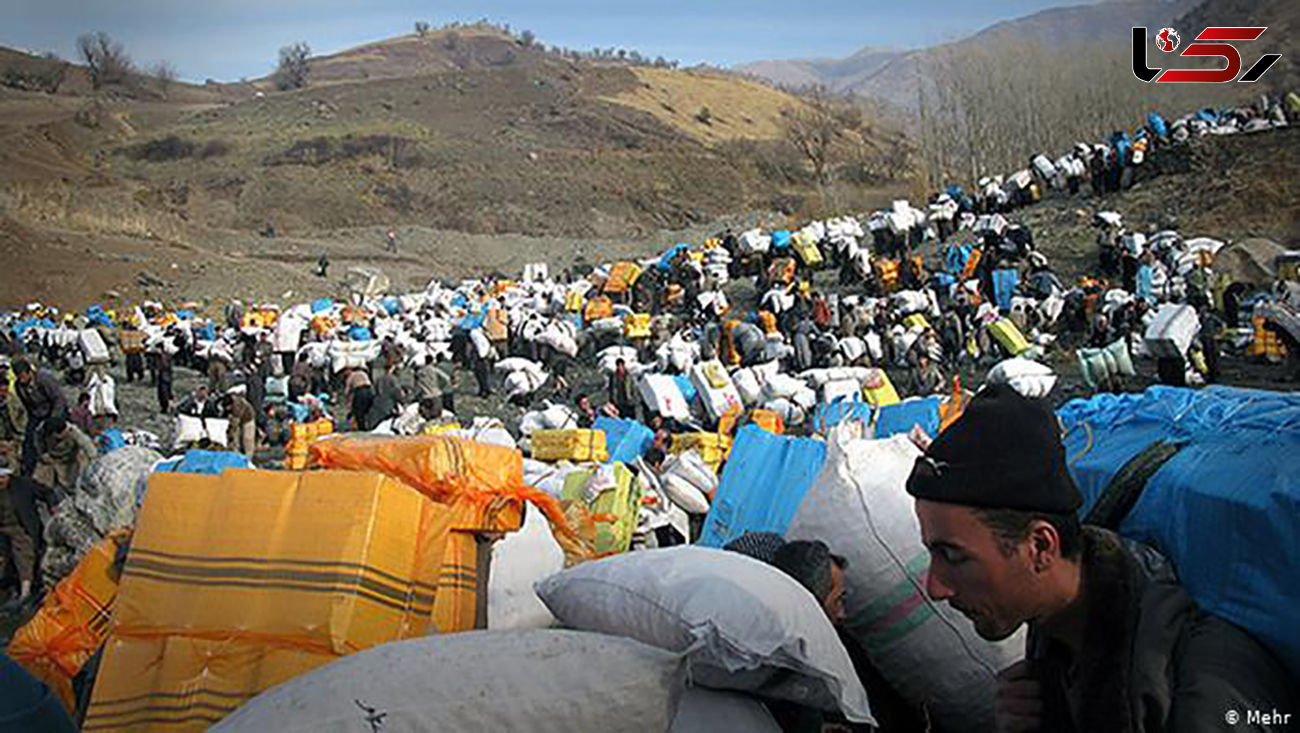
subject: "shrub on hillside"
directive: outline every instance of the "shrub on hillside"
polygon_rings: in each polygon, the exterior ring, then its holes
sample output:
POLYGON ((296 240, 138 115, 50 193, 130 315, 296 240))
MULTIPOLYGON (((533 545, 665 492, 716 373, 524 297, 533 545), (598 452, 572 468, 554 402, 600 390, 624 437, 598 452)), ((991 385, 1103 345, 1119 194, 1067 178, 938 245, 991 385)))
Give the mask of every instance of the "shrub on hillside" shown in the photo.
POLYGON ((267 166, 288 165, 303 165, 318 166, 333 162, 350 160, 373 156, 383 158, 392 168, 405 169, 417 167, 422 164, 424 159, 413 141, 398 136, 379 134, 380 135, 357 136, 349 135, 341 138, 319 137, 298 141, 284 151, 266 157, 262 163, 267 166))
POLYGON ((229 152, 229 146, 222 140, 212 140, 203 145, 174 135, 170 135, 123 148, 120 152, 132 160, 156 163, 190 159, 204 160, 225 155, 229 152))

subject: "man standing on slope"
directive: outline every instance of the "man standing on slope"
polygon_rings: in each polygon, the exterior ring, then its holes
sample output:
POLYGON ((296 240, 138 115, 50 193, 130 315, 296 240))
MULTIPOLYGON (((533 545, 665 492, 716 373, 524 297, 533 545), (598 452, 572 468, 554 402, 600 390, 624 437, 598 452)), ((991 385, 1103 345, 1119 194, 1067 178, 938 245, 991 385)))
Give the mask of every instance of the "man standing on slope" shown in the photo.
MULTIPOLYGON (((1153 549, 1124 539, 1104 529, 1080 526, 1076 513, 1083 501, 1067 469, 1057 420, 1048 407, 1004 387, 988 387, 973 399, 963 416, 937 438, 915 464, 907 483, 931 558, 925 589, 934 600, 945 600, 969 618, 984 639, 1005 640, 1024 623, 1030 624, 1026 658, 999 675, 997 710, 999 730, 1071 732, 1277 730, 1248 719, 1248 711, 1297 713, 1294 681, 1271 653, 1242 629, 1202 611, 1175 579, 1170 565, 1153 549), (1224 726, 1229 710, 1240 716, 1240 726, 1224 726)), ((1300 723, 1294 714, 1282 722, 1300 723)))

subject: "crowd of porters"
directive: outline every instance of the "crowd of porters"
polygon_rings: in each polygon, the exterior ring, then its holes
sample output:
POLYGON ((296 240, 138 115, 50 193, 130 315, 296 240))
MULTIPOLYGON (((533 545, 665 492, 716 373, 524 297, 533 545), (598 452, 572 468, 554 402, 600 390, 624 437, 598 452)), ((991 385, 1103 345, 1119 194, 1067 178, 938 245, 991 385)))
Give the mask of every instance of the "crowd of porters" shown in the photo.
MULTIPOLYGON (((1206 109, 1168 123, 1154 112, 1133 135, 1121 132, 1096 145, 1080 144, 1055 159, 1036 154, 1025 169, 936 193, 923 209, 901 200, 885 211, 812 222, 798 229, 724 231, 698 245, 679 244, 651 259, 574 267, 554 278, 545 264, 530 265, 518 280, 503 277, 430 284, 424 291, 390 296, 371 272, 342 300, 326 298, 285 308, 231 303, 219 317, 203 318, 194 306, 154 303, 68 315, 38 303, 6 316, 0 334, 0 440, 12 475, 4 526, 17 578, 10 610, 32 607, 39 595, 40 524, 76 489, 77 478, 99 454, 130 443, 159 449, 159 436, 118 424, 113 365, 123 362, 126 382, 147 382, 155 390, 158 412, 176 420, 172 449, 223 448, 267 461, 267 448, 283 448, 290 469, 305 465, 307 443, 329 432, 362 431, 403 435, 438 433, 457 417, 458 368, 473 374, 476 398, 501 396, 525 413, 510 440, 544 458, 554 430, 590 430, 602 417, 634 420, 654 432, 644 466, 659 473, 686 444, 698 450, 715 475, 723 456, 708 454, 748 421, 788 435, 815 432, 828 404, 864 401, 879 409, 909 396, 941 395, 959 406, 970 397, 954 377, 1000 365, 1038 385, 1021 389, 1040 397, 1052 388, 1045 357, 1058 340, 1073 343, 1086 380, 1097 389, 1120 391, 1136 357, 1152 357, 1163 382, 1181 385, 1214 381, 1219 350, 1226 340, 1272 360, 1300 357, 1298 254, 1275 251, 1271 282, 1242 283, 1214 271, 1225 241, 1182 237, 1172 227, 1144 232, 1128 230, 1118 212, 1096 211, 1096 275, 1067 284, 1013 211, 1049 196, 1112 193, 1158 173, 1162 150, 1204 135, 1257 132, 1295 122, 1300 100, 1293 95, 1221 113, 1206 109), (179 401, 172 392, 176 367, 197 370, 205 382, 179 401), (732 304, 741 280, 753 281, 754 303, 732 304), (603 376, 603 388, 589 379, 592 366, 603 376), (64 385, 75 387, 76 404, 67 402, 64 385), (722 436, 712 445, 697 436, 722 436)), ((695 519, 688 525, 665 520, 636 534, 639 546, 696 540, 707 505, 685 499, 695 519)))

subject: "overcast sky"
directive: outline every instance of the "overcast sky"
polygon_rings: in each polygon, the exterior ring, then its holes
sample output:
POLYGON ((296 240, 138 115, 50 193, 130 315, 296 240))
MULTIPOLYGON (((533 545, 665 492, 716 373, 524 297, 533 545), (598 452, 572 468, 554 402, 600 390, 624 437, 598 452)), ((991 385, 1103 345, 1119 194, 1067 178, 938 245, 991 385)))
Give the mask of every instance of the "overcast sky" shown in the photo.
POLYGON ((482 18, 533 31, 541 42, 573 48, 622 47, 691 64, 703 62, 726 66, 771 58, 846 57, 865 45, 911 48, 957 39, 998 21, 1023 16, 1048 7, 1077 4, 1086 0, 892 0, 665 0, 654 3, 611 0, 503 0, 424 2, 405 0, 212 0, 193 4, 171 0, 0 0, 0 45, 54 52, 71 61, 77 34, 101 29, 124 43, 132 58, 144 67, 161 60, 171 61, 183 79, 228 81, 265 75, 273 68, 279 47, 302 39, 318 54, 330 53, 368 42, 411 32, 414 20, 427 20, 435 27, 454 20, 470 21, 482 18))

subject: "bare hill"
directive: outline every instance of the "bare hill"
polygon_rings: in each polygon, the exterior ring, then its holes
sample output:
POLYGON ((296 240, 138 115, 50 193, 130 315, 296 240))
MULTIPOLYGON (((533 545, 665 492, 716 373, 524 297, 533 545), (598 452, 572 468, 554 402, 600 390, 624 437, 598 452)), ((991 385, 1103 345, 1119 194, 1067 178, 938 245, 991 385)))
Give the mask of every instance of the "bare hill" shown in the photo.
MULTIPOLYGON (((781 114, 805 104, 798 98, 732 74, 571 60, 498 33, 469 30, 391 39, 312 60, 308 88, 280 93, 265 79, 246 84, 189 87, 196 95, 161 98, 61 89, 56 95, 0 86, 0 224, 7 242, 23 244, 25 276, 5 279, 6 302, 47 297, 74 304, 94 301, 110 288, 124 295, 223 294, 233 281, 263 296, 330 286, 308 276, 321 250, 342 266, 378 260, 398 282, 522 265, 526 258, 558 260, 578 252, 632 253, 664 245, 684 229, 698 234, 732 214, 796 208, 817 189, 803 160, 780 137, 781 114), (376 247, 387 227, 397 228, 405 243, 399 257, 378 257, 376 247), (96 268, 80 280, 67 275, 88 261, 96 268)), ((844 195, 864 205, 888 200, 899 188, 845 182, 844 195)), ((838 134, 864 147, 873 142, 869 124, 848 121, 838 134)))
POLYGON ((1114 38, 1117 48, 1123 48, 1132 26, 1163 27, 1194 5, 1191 0, 1116 0, 1109 2, 1047 9, 1021 18, 1000 22, 959 41, 904 53, 879 51, 869 47, 842 61, 768 61, 740 68, 779 82, 788 69, 797 69, 821 84, 841 92, 850 92, 881 100, 902 109, 914 109, 917 96, 916 70, 926 67, 934 54, 960 52, 963 47, 994 46, 1011 40, 1034 39, 1050 47, 1065 47, 1077 42, 1114 38), (766 76, 765 72, 774 70, 776 75, 766 76))

